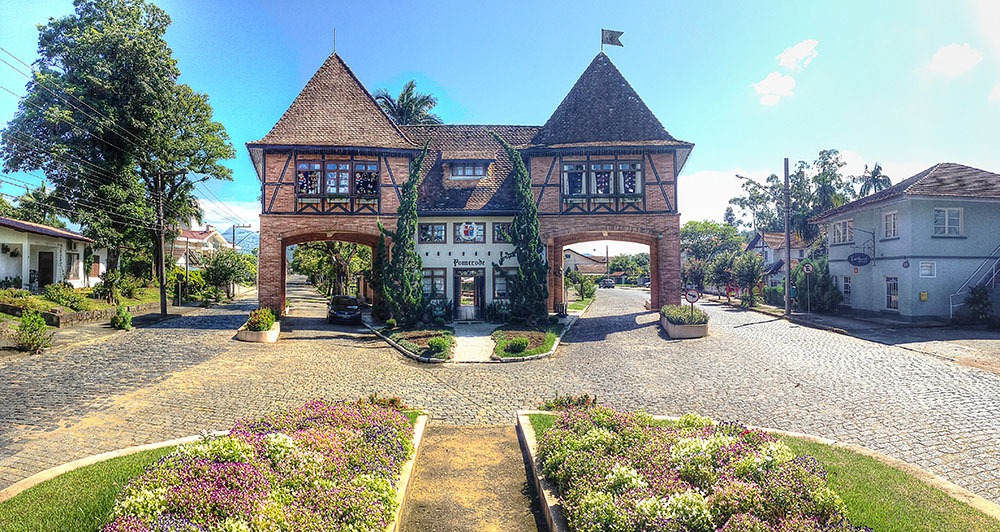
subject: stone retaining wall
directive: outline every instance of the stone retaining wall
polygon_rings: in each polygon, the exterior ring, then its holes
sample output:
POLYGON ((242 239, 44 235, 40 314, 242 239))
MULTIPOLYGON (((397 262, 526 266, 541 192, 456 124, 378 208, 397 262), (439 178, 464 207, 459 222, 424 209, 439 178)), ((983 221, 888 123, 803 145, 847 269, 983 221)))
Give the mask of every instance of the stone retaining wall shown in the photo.
MULTIPOLYGON (((38 313, 44 318, 47 325, 59 328, 71 327, 77 325, 108 320, 117 313, 115 308, 73 312, 49 312, 43 311, 38 313)), ((159 308, 159 301, 127 306, 128 312, 134 315, 148 312, 159 308)), ((0 312, 17 316, 21 316, 24 308, 8 304, 0 303, 0 312)))

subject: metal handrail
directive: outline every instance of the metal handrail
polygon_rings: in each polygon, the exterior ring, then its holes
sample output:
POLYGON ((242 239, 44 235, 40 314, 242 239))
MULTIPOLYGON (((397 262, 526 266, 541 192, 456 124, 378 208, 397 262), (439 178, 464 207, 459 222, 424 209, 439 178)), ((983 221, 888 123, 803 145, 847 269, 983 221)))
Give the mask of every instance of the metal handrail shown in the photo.
POLYGON ((976 285, 994 283, 1000 272, 1000 245, 991 253, 991 256, 985 259, 981 264, 960 287, 957 291, 949 296, 950 312, 950 317, 953 318, 955 309, 964 304, 964 301, 956 305, 954 302, 954 298, 968 293, 967 290, 974 279, 976 279, 980 272, 992 262, 992 266, 980 277, 976 285))

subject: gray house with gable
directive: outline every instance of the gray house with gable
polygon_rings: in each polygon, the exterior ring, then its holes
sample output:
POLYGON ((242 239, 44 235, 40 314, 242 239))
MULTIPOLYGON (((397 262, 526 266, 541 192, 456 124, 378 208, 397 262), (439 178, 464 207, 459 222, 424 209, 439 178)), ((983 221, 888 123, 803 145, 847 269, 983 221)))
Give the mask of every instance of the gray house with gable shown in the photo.
POLYGON ((1000 269, 1000 175, 955 163, 940 163, 886 189, 823 213, 809 220, 825 227, 828 240, 830 273, 844 296, 844 306, 860 314, 880 314, 907 321, 949 318, 960 310, 971 287, 984 283, 991 290, 995 307, 1000 307, 1000 291, 996 288, 1000 269))

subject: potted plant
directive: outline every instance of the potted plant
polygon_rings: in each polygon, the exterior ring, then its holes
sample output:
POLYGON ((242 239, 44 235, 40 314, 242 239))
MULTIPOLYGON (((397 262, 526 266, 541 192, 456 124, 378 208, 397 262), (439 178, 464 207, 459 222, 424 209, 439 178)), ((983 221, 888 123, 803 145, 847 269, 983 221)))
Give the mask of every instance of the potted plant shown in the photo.
POLYGON ((274 313, 268 308, 260 308, 250 312, 247 322, 237 331, 236 339, 249 342, 272 343, 276 342, 280 333, 280 322, 276 320, 274 313))
POLYGON ((708 326, 709 316, 704 312, 692 306, 666 305, 660 311, 661 319, 661 325, 671 339, 700 338, 708 335, 708 326))

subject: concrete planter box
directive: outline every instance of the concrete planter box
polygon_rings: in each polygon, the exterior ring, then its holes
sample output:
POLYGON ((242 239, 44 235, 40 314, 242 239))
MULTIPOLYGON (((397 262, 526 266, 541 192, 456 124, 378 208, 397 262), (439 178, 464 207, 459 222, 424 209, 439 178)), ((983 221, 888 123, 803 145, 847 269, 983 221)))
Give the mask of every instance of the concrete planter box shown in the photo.
POLYGON ((667 333, 671 339, 686 339, 703 337, 708 335, 708 324, 692 325, 676 325, 669 322, 665 317, 661 316, 660 320, 661 326, 667 333))
POLYGON ((280 321, 276 320, 268 331, 251 331, 247 329, 245 324, 239 328, 235 337, 239 340, 248 342, 267 343, 275 343, 278 339, 280 332, 280 321))

